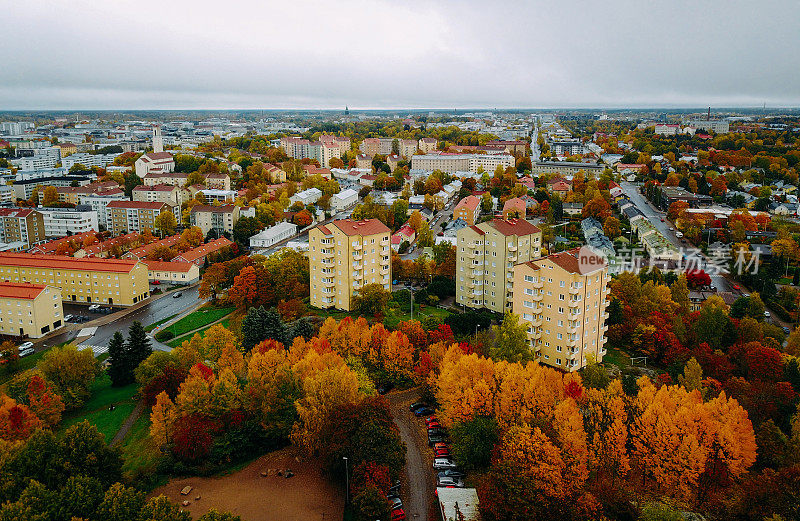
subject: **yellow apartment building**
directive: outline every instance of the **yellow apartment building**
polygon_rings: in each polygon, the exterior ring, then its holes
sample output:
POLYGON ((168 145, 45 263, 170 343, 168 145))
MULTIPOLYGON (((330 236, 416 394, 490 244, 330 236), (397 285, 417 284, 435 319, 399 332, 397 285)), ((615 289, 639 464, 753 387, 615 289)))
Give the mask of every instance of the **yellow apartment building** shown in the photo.
POLYGON ((457 233, 456 288, 456 303, 471 308, 485 308, 500 313, 510 312, 512 308, 513 288, 513 270, 515 265, 540 257, 542 233, 538 227, 523 219, 512 220, 494 219, 492 221, 462 228, 457 233))
POLYGON ((63 325, 63 312, 61 292, 59 288, 52 286, 26 283, 0 282, 0 334, 21 337, 39 338, 63 325))
POLYGON ((531 348, 535 353, 535 359, 542 363, 567 371, 576 371, 586 366, 588 354, 600 362, 605 354, 608 284, 610 279, 606 262, 587 248, 578 248, 554 254, 518 265, 514 270, 514 288, 513 311, 527 327, 531 348))
POLYGON ((60 289, 63 300, 87 303, 99 303, 118 306, 129 306, 141 301, 149 296, 148 271, 145 265, 135 260, 101 259, 92 257, 76 258, 63 256, 0 252, 0 281, 49 285, 60 289))
POLYGON ((335 308, 350 311, 352 304, 352 299, 364 285, 378 283, 391 292, 391 276, 390 229, 376 219, 357 221, 345 219, 318 226, 309 231, 310 294, 311 304, 319 308, 335 308))

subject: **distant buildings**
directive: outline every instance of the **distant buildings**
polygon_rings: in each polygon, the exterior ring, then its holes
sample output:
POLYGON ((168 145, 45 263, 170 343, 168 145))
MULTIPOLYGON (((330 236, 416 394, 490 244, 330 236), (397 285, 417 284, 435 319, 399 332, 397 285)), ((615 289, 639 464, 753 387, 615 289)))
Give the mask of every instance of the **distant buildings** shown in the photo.
POLYGON ((579 172, 601 174, 604 168, 600 165, 589 163, 584 163, 560 161, 538 161, 533 163, 532 168, 532 174, 536 175, 549 174, 573 175, 579 172))
POLYGON ((206 205, 196 205, 192 207, 190 214, 190 222, 192 226, 196 226, 200 228, 205 236, 212 230, 220 237, 225 233, 229 234, 233 234, 233 228, 239 218, 240 208, 232 204, 227 205, 214 206, 206 205))
POLYGON ((176 222, 180 221, 179 207, 174 207, 162 202, 118 201, 110 201, 106 207, 106 221, 108 230, 115 235, 120 235, 132 232, 142 232, 149 229, 152 233, 157 230, 156 219, 161 213, 169 212, 176 216, 176 222))
POLYGON ((376 219, 357 221, 345 219, 318 226, 309 231, 309 259, 311 279, 310 297, 312 305, 319 308, 328 308, 332 307, 348 311, 352 308, 353 298, 364 285, 371 284, 381 284, 387 291, 391 291, 390 229, 376 219))
POLYGON ((290 201, 292 204, 300 202, 304 206, 316 203, 323 195, 322 191, 316 188, 311 188, 306 190, 299 192, 290 197, 290 201))
POLYGON ((172 154, 164 151, 160 127, 156 126, 153 130, 153 151, 142 155, 135 163, 135 167, 136 175, 143 179, 150 174, 158 174, 175 172, 175 162, 172 154))
POLYGON ((0 208, 0 242, 5 243, 14 243, 19 242, 23 243, 29 248, 46 239, 46 234, 43 215, 38 211, 27 208, 0 208))
POLYGON ((198 266, 202 266, 209 255, 216 253, 225 248, 231 247, 236 245, 232 241, 224 237, 220 237, 220 238, 210 241, 193 249, 183 253, 171 260, 171 262, 183 262, 192 263, 198 266))
POLYGON ((93 231, 99 231, 99 226, 97 213, 91 207, 85 206, 80 206, 73 208, 51 208, 41 207, 37 211, 43 215, 44 232, 46 237, 62 237, 70 235, 76 235, 93 231))
POLYGON ((333 194, 330 199, 330 207, 332 212, 340 212, 355 205, 358 201, 358 192, 352 189, 347 189, 335 194, 333 194))
POLYGON ((431 170, 439 170, 446 173, 465 172, 477 173, 480 168, 491 175, 498 166, 505 168, 512 167, 516 164, 514 156, 505 153, 491 154, 463 154, 441 153, 432 153, 428 154, 415 155, 411 158, 412 169, 431 170))
POLYGON ((319 141, 314 142, 298 137, 285 136, 280 139, 280 146, 288 156, 297 159, 303 159, 305 158, 317 160, 322 167, 326 167, 330 165, 330 160, 334 158, 341 158, 344 153, 350 149, 350 138, 339 136, 321 136, 319 141))
POLYGON ((189 190, 179 186, 164 183, 149 186, 145 185, 136 186, 132 191, 132 197, 133 201, 150 202, 162 202, 174 206, 179 206, 190 199, 191 195, 189 190))

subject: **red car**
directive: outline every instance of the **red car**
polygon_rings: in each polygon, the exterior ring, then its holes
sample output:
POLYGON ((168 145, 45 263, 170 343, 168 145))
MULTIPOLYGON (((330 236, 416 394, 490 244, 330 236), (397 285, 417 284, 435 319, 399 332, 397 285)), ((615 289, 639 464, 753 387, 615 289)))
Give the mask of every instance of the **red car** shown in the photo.
POLYGON ((734 290, 739 290, 741 289, 739 285, 734 284, 732 287, 734 290))
POLYGON ((446 449, 435 449, 434 454, 435 452, 435 457, 442 457, 446 458, 450 456, 450 454, 449 449, 444 448, 446 449))
POLYGON ((425 419, 425 421, 426 425, 430 426, 431 423, 435 423, 437 424, 439 423, 438 419, 434 416, 432 416, 425 419))
POLYGON ((438 442, 434 444, 434 450, 447 449, 449 450, 449 446, 445 443, 441 442, 438 442))
POLYGON ((402 509, 394 509, 391 513, 391 521, 402 521, 406 520, 406 515, 404 510, 402 509))

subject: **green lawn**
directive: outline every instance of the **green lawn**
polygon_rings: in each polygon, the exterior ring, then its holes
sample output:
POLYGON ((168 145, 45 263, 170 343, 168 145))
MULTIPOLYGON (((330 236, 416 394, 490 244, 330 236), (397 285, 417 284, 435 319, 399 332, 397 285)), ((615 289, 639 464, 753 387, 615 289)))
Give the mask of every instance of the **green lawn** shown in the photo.
POLYGON ((233 307, 227 307, 223 308, 213 308, 201 309, 191 313, 173 324, 158 332, 168 331, 172 332, 175 338, 212 323, 232 313, 236 309, 233 307))
MULTIPOLYGON (((124 478, 131 480, 148 481, 145 476, 155 476, 158 464, 160 453, 151 441, 149 434, 150 425, 149 414, 147 410, 136 420, 121 444, 123 464, 122 469, 124 478)), ((147 483, 154 488, 157 483, 147 483)))
MULTIPOLYGON (((180 346, 184 341, 189 340, 195 335, 193 334, 199 334, 202 339, 208 330, 214 326, 210 325, 194 333, 185 335, 174 339, 165 344, 173 348, 180 346)), ((218 324, 226 328, 229 328, 230 321, 229 318, 226 318, 218 324)))
POLYGON ((606 356, 605 354, 603 358, 603 362, 610 363, 622 368, 630 366, 630 357, 627 353, 620 349, 616 347, 612 346, 608 346, 606 356))
POLYGON ((149 332, 159 325, 160 325, 174 318, 177 314, 173 315, 153 323, 145 327, 145 331, 149 332))
POLYGON ((104 374, 95 379, 90 389, 91 397, 82 408, 65 414, 59 428, 62 432, 70 426, 85 420, 96 426, 99 431, 105 435, 107 441, 111 440, 118 431, 122 424, 135 408, 135 403, 132 398, 137 390, 137 384, 132 384, 122 387, 112 387, 108 375, 104 374), (111 404, 116 405, 113 411, 109 410, 111 404))
MULTIPOLYGON (((431 316, 436 317, 440 323, 452 312, 435 306, 426 305, 421 309, 419 305, 414 303, 414 320, 420 321, 424 318, 431 316)), ((407 304, 394 311, 390 309, 387 313, 383 324, 390 328, 394 328, 400 322, 410 320, 411 318, 410 306, 407 304)), ((390 302, 390 307, 398 304, 390 302)))

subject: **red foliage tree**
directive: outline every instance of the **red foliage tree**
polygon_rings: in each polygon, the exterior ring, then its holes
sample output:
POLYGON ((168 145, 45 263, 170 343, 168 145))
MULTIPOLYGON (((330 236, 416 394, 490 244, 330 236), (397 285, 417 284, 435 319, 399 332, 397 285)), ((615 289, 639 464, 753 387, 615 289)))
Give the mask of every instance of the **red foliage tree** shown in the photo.
POLYGON ((199 415, 188 415, 180 418, 175 422, 173 440, 173 452, 180 460, 191 463, 196 463, 201 461, 209 455, 216 434, 220 429, 220 424, 214 419, 199 415))
POLYGON ((173 401, 178 394, 180 386, 186 379, 188 375, 188 371, 180 367, 173 364, 167 364, 161 374, 152 379, 142 390, 142 395, 149 407, 151 407, 155 404, 157 395, 164 391, 173 401))

